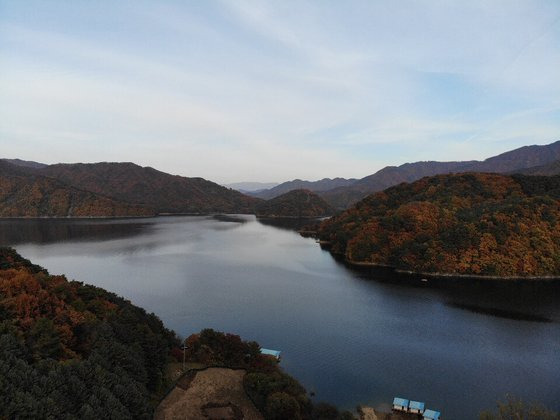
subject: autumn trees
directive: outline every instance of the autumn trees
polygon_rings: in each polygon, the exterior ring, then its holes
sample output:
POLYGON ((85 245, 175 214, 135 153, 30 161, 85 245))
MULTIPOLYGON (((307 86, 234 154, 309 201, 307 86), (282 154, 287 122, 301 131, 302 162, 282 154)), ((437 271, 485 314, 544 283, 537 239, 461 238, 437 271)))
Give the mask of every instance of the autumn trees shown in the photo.
POLYGON ((318 233, 319 238, 330 243, 332 252, 344 255, 350 262, 366 262, 422 272, 504 276, 540 276, 560 274, 560 177, 530 177, 472 173, 434 176, 409 184, 403 184, 369 196, 350 209, 320 225, 318 233))
POLYGON ((157 317, 102 289, 77 282, 69 282, 62 276, 51 276, 46 271, 24 259, 11 249, 0 248, 0 417, 13 418, 77 418, 151 418, 153 409, 152 399, 162 388, 163 375, 170 349, 178 345, 175 334, 165 328, 157 317))

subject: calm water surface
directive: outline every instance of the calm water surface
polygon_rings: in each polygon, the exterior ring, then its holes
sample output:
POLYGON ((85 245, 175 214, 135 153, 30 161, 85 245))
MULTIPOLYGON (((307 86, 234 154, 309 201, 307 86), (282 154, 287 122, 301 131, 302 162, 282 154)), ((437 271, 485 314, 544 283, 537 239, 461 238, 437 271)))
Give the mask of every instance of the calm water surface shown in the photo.
POLYGON ((261 223, 250 216, 240 216, 240 220, 205 217, 170 217, 149 219, 93 221, 0 220, 0 244, 13 246, 24 256, 56 273, 108 289, 157 314, 168 326, 184 336, 208 327, 240 334, 243 338, 257 340, 263 347, 283 350, 282 366, 316 394, 315 399, 329 401, 351 410, 358 404, 386 406, 397 396, 425 401, 428 407, 439 409, 447 419, 474 419, 481 410, 491 408, 507 393, 542 402, 560 411, 560 298, 557 290, 517 289, 507 295, 503 287, 457 287, 447 290, 406 285, 364 277, 337 262, 311 239, 302 238, 294 231, 261 223), (521 320, 526 315, 549 321, 521 320))

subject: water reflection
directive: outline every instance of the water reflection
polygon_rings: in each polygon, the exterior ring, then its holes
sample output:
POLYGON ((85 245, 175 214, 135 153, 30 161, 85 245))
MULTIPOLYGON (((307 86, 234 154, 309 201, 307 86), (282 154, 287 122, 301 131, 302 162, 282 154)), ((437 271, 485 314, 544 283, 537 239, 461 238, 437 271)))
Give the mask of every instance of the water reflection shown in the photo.
POLYGON ((120 238, 128 238, 144 233, 153 223, 153 219, 99 220, 80 220, 54 219, 50 220, 34 219, 27 220, 17 219, 2 219, 0 223, 0 246, 16 245, 26 243, 35 243, 44 244, 68 241, 108 240, 120 238))
POLYGON ((552 322, 552 319, 546 317, 533 314, 520 312, 518 311, 501 309, 493 307, 486 307, 478 305, 468 304, 463 304, 455 302, 450 302, 449 305, 458 308, 467 310, 476 313, 495 316, 509 319, 518 320, 537 322, 552 322))
POLYGON ((307 227, 312 226, 319 222, 322 219, 310 219, 288 218, 257 218, 258 222, 264 225, 286 230, 297 231, 307 227))

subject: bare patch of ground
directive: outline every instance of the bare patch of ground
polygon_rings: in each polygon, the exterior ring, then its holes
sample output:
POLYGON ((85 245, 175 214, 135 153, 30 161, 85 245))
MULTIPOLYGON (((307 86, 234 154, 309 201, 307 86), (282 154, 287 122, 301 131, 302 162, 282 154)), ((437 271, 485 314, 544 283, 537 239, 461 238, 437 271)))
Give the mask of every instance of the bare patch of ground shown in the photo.
POLYGON ((421 418, 418 414, 406 413, 401 413, 393 411, 386 410, 374 409, 370 407, 364 406, 360 406, 358 409, 359 419, 362 420, 417 420, 421 418))
POLYGON ((262 420, 263 418, 252 402, 247 396, 243 387, 243 378, 246 371, 223 368, 209 368, 204 370, 189 372, 180 379, 175 387, 161 403, 156 410, 155 420, 195 419, 232 420, 262 420))

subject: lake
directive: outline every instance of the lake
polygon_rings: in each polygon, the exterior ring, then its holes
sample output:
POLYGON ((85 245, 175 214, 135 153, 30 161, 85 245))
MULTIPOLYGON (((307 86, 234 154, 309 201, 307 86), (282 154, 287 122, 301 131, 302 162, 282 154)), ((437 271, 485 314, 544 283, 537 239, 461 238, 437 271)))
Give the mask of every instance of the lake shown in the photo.
POLYGON ((305 238, 283 225, 260 222, 252 216, 221 217, 201 216, 103 220, 0 220, 0 244, 12 246, 25 257, 57 274, 105 288, 158 315, 166 325, 184 337, 208 327, 241 335, 245 339, 256 340, 264 347, 282 350, 282 367, 317 395, 313 399, 328 401, 342 408, 353 409, 359 404, 387 407, 395 396, 424 401, 428 407, 439 410, 446 419, 474 419, 481 410, 494 408, 497 400, 510 393, 528 400, 537 400, 560 412, 560 286, 525 287, 516 285, 456 285, 444 288, 409 283, 388 274, 366 275, 348 268, 319 247, 313 239, 305 238))

